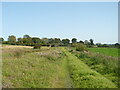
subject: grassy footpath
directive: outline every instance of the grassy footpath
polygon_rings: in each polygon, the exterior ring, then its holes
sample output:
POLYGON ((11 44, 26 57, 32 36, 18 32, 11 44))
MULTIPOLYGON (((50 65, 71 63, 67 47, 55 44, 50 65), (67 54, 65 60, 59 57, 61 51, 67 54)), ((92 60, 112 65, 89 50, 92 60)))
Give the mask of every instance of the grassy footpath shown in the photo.
POLYGON ((95 71, 94 71, 91 69, 85 64, 77 58, 77 57, 70 53, 66 50, 64 50, 65 53, 67 57, 68 63, 69 61, 69 65, 70 69, 69 67, 70 73, 70 75, 73 81, 73 87, 78 88, 116 88, 116 85, 109 80, 107 79, 103 76, 95 71))

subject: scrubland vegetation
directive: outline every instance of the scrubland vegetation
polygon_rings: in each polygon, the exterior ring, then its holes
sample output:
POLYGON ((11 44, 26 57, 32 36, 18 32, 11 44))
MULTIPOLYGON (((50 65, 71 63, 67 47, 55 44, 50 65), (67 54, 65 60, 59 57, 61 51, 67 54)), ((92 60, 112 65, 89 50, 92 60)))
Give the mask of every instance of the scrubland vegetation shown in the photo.
POLYGON ((59 39, 55 39, 55 42, 51 43, 51 42, 45 44, 45 42, 44 41, 44 45, 37 41, 41 40, 37 38, 31 39, 35 42, 33 43, 28 45, 27 40, 31 40, 30 39, 31 38, 27 36, 29 39, 24 38, 26 42, 21 44, 24 46, 18 45, 17 46, 18 42, 11 42, 15 44, 16 45, 13 45, 5 44, 2 45, 2 60, 3 64, 2 71, 2 80, 3 88, 117 88, 119 87, 119 83, 118 79, 119 75, 118 70, 119 70, 118 63, 119 63, 118 58, 118 49, 119 45, 117 43, 114 48, 110 46, 111 47, 97 47, 94 44, 92 39, 90 39, 90 43, 89 41, 88 45, 86 40, 84 44, 81 40, 79 44, 74 37, 71 44, 68 39, 63 39, 61 43, 60 42, 58 43, 59 39))

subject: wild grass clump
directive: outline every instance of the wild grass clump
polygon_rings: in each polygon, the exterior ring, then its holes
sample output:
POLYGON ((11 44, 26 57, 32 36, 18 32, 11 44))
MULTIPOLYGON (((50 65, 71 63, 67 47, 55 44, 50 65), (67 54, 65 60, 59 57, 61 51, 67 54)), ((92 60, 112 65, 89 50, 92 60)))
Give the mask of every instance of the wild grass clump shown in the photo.
POLYGON ((37 52, 37 54, 48 59, 49 60, 57 60, 63 57, 64 55, 64 54, 60 49, 56 49, 52 48, 50 50, 46 51, 37 52))

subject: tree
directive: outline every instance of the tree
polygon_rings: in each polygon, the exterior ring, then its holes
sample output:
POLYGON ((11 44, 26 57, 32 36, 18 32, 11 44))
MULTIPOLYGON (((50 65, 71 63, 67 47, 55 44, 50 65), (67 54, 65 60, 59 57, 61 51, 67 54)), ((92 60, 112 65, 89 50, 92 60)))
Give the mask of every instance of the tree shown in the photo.
POLYGON ((80 41, 78 42, 84 44, 84 42, 82 41, 80 41))
POLYGON ((113 44, 116 46, 114 47, 120 47, 120 44, 118 43, 113 44))
POLYGON ((88 40, 86 40, 85 39, 84 44, 88 45, 86 44, 89 44, 88 40))
POLYGON ((20 45, 24 44, 23 43, 23 39, 22 38, 18 38, 17 40, 17 44, 20 45))
POLYGON ((54 38, 54 44, 59 45, 61 42, 60 38, 54 38))
POLYGON ((76 37, 75 39, 74 37, 72 40, 72 43, 76 43, 77 41, 76 37))
POLYGON ((1 44, 4 40, 1 36, 0 41, 1 44))
POLYGON ((48 43, 48 38, 42 38, 41 40, 44 45, 47 45, 48 43))
POLYGON ((69 44, 70 42, 70 40, 68 39, 62 39, 62 43, 65 45, 69 44))
POLYGON ((4 40, 1 36, 0 40, 0 44, 1 44, 5 41, 4 40))
POLYGON ((33 45, 32 38, 28 35, 24 35, 23 38, 23 45, 32 46, 33 45))
POLYGON ((14 45, 16 44, 16 37, 13 35, 12 35, 8 37, 8 43, 14 45))
POLYGON ((41 42, 40 38, 37 37, 33 37, 32 40, 33 43, 36 44, 41 42))
POLYGON ((48 39, 48 44, 53 44, 54 42, 53 38, 49 38, 51 39, 48 39))
POLYGON ((90 45, 94 45, 93 40, 93 39, 88 40, 90 41, 90 45))
POLYGON ((23 36, 23 38, 30 38, 30 36, 26 34, 26 35, 23 36))

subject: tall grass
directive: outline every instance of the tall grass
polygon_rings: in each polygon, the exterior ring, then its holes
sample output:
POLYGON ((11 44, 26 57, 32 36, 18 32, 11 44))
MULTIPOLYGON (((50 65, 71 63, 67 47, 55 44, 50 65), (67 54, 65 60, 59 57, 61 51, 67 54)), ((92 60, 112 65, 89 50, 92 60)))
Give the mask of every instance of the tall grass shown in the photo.
POLYGON ((41 48, 41 50, 39 50, 39 54, 40 53, 46 52, 48 54, 44 55, 46 56, 38 54, 38 50, 37 52, 32 49, 12 49, 4 49, 3 52, 3 77, 3 81, 2 83, 4 88, 60 88, 67 87, 66 82, 67 73, 66 66, 66 60, 62 57, 64 57, 63 54, 59 54, 59 57, 57 53, 62 51, 59 49, 55 50, 57 49, 52 48, 52 54, 48 55, 50 54, 47 52, 51 52, 51 49, 45 48, 41 48), (50 58, 52 59, 48 59, 48 57, 50 58), (60 57, 62 58, 59 58, 60 57))
POLYGON ((116 85, 110 81, 111 80, 105 78, 105 77, 95 71, 91 69, 85 64, 72 54, 67 51, 66 50, 66 55, 68 56, 67 60, 68 59, 70 69, 71 77, 73 81, 73 87, 78 88, 116 88, 116 85))
POLYGON ((118 58, 106 56, 102 54, 98 53, 93 53, 89 52, 83 53, 85 52, 76 53, 74 52, 75 55, 81 60, 89 66, 90 66, 90 68, 98 72, 103 75, 117 85, 118 85, 118 69, 119 71, 118 66, 118 58))

